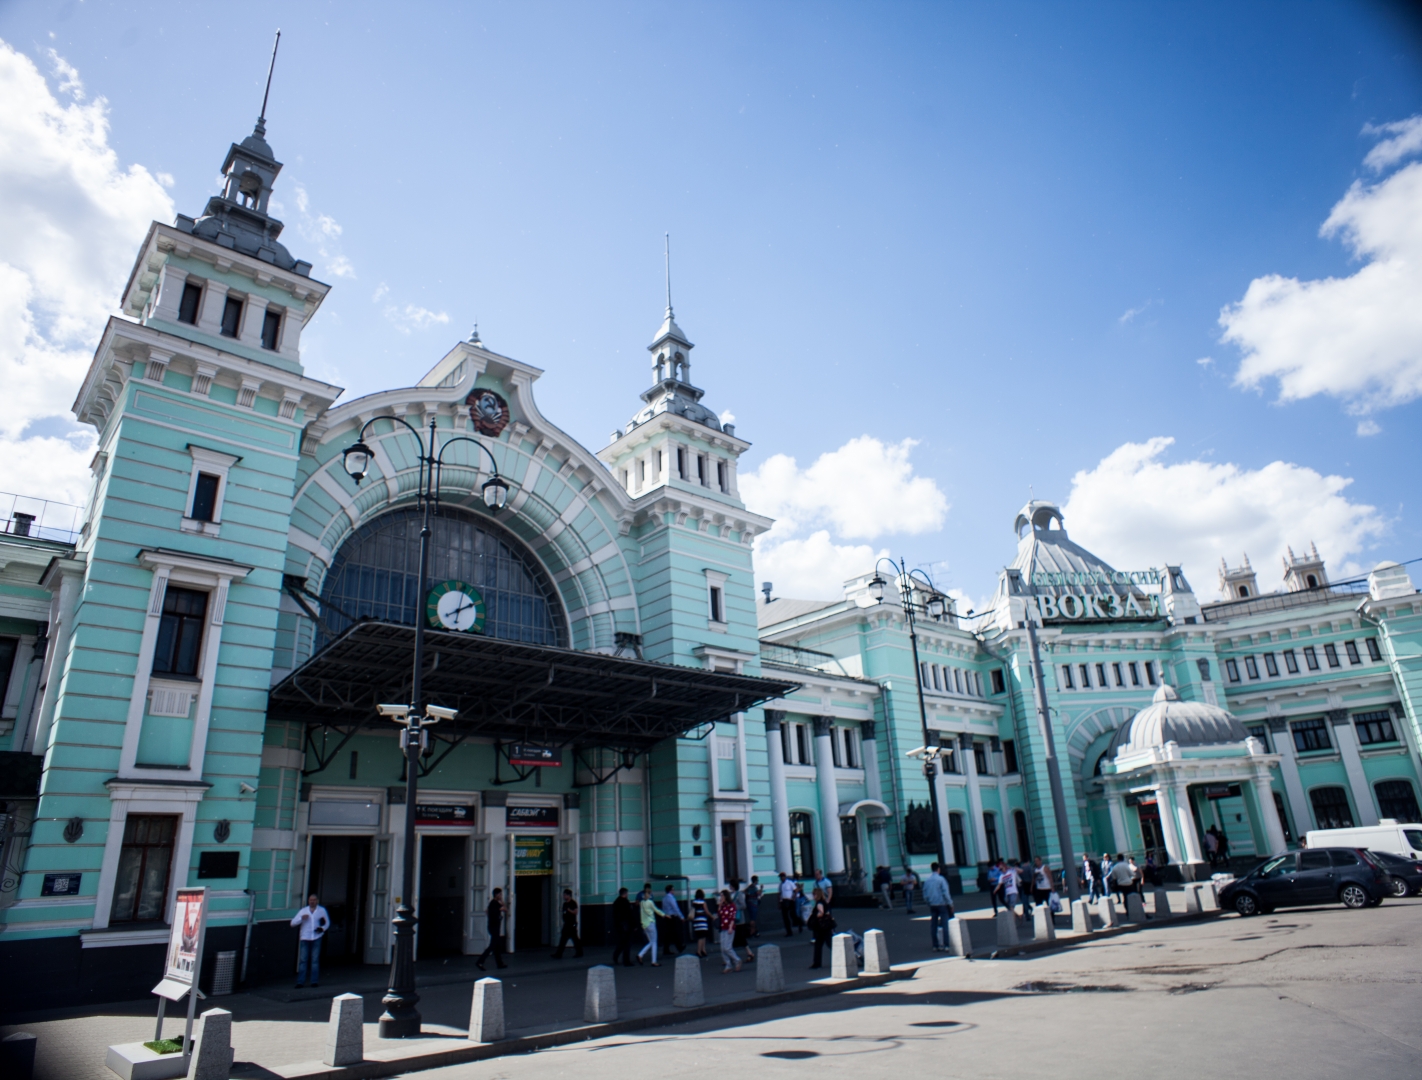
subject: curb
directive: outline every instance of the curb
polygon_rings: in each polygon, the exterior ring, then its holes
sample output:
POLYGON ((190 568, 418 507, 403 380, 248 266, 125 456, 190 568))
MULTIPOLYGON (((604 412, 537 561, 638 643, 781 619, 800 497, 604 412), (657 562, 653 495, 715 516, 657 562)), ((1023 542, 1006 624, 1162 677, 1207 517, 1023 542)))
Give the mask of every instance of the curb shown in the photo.
POLYGON ((908 966, 877 975, 860 975, 853 979, 809 985, 780 993, 714 1003, 698 1007, 625 1018, 606 1023, 586 1025, 486 1044, 458 1040, 449 1048, 409 1056, 387 1057, 383 1055, 399 1053, 396 1049, 381 1051, 377 1056, 349 1066, 329 1066, 319 1062, 306 1062, 267 1068, 266 1073, 290 1080, 371 1080, 411 1072, 519 1054, 625 1033, 667 1026, 733 1013, 774 1006, 914 978, 918 966, 908 966))
POLYGON ((1096 941, 1154 928, 1161 928, 1171 925, 1197 922, 1215 918, 1226 913, 1222 910, 1213 910, 1194 914, 1173 915, 1167 919, 1158 920, 1151 918, 1142 923, 1123 923, 1113 928, 1103 928, 1090 933, 1066 939, 1056 938, 1039 942, 1033 941, 1002 949, 988 950, 981 954, 973 954, 967 959, 1004 959, 1022 955, 1074 948, 1096 941))

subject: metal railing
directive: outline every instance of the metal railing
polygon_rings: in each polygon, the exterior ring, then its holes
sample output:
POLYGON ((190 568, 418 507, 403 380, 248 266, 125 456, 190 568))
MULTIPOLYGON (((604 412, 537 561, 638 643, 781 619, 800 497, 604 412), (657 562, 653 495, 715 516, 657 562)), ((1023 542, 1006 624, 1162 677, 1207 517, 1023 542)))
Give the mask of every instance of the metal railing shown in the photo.
POLYGON ((5 535, 72 544, 78 540, 83 507, 7 492, 0 492, 0 530, 5 535))
POLYGON ((1303 590, 1270 594, 1252 598, 1202 605, 1202 613, 1206 622, 1288 609, 1342 599, 1354 599, 1368 592, 1368 578, 1361 578, 1303 590))
POLYGON ((790 667, 843 675, 849 674, 835 656, 831 654, 805 648, 769 642, 761 642, 760 649, 762 661, 790 667))

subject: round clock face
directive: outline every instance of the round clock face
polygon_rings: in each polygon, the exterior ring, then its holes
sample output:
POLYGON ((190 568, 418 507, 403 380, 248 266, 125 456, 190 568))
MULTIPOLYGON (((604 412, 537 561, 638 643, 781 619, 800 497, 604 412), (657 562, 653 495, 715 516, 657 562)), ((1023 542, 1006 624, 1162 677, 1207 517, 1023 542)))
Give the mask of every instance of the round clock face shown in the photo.
POLYGON ((459 632, 478 632, 482 630, 485 618, 485 603, 479 591, 472 586, 460 581, 446 581, 434 587, 427 597, 426 613, 429 623, 433 628, 459 632))

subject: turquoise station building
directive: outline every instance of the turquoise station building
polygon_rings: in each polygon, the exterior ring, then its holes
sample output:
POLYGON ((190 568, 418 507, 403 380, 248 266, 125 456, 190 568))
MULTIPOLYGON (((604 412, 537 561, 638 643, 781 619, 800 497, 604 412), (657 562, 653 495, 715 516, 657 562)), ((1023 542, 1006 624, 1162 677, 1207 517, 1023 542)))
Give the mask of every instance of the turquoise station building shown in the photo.
POLYGON ((1418 817, 1422 603, 1404 566, 1384 563, 1364 580, 1331 583, 1316 550, 1287 562, 1284 592, 1261 595, 1249 566, 1222 569, 1223 602, 1200 603, 1177 565, 1120 572, 1071 541, 1055 504, 1031 502, 1016 519, 1017 548, 987 612, 918 616, 915 666, 904 604, 927 611, 925 593, 901 594, 867 569, 833 601, 781 598, 755 582, 752 543, 772 522, 741 502, 736 469, 749 444, 705 404, 670 302, 649 347, 648 387, 602 449, 587 450, 540 413, 534 391, 540 370, 471 339, 457 344, 411 384, 338 404, 341 390, 304 374, 299 343, 329 289, 283 245, 268 203, 280 169, 260 122, 223 162, 224 186, 199 216, 152 224, 74 404, 75 417, 98 431, 91 495, 74 530, 55 530, 16 510, 0 540, 0 965, 37 974, 22 990, 30 1007, 143 996, 158 979, 176 887, 205 884, 211 897, 205 980, 223 955, 246 982, 290 977, 296 955, 292 913, 314 891, 333 915, 324 963, 388 965, 405 825, 414 815, 419 958, 480 952, 491 889, 512 897, 508 942, 515 953, 552 944, 564 887, 581 897, 585 937, 598 941, 617 890, 654 879, 684 890, 824 868, 851 895, 881 866, 927 868, 941 832, 956 891, 981 889, 989 860, 1060 855, 1033 686, 1029 623, 1039 640, 1046 702, 1063 771, 1073 851, 1153 853, 1182 878, 1203 874, 1202 832, 1216 825, 1239 856, 1282 850, 1312 828, 1418 817), (418 804, 407 806, 399 729, 374 707, 409 700, 414 623, 426 623, 425 699, 459 712, 436 726, 421 757, 418 804), (418 587, 420 456, 432 433, 441 461, 427 590, 418 587), (371 464, 358 484, 344 453, 364 431, 371 464), (510 486, 506 507, 492 511, 480 493, 496 470, 510 486))

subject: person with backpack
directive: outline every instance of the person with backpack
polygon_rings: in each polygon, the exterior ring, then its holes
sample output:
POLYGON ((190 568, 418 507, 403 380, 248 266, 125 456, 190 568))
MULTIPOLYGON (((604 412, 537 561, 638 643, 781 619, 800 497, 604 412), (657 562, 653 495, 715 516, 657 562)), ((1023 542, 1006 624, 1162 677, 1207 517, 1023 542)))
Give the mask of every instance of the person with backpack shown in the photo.
POLYGON ((806 921, 813 939, 813 960, 810 966, 812 970, 822 968, 823 950, 826 945, 830 944, 836 924, 830 913, 829 907, 822 890, 817 887, 813 890, 813 899, 810 913, 806 921))

